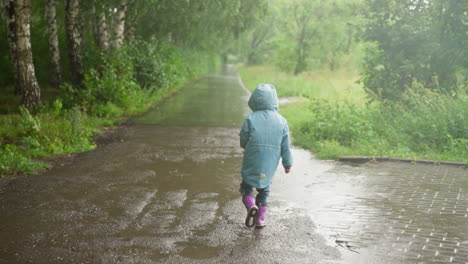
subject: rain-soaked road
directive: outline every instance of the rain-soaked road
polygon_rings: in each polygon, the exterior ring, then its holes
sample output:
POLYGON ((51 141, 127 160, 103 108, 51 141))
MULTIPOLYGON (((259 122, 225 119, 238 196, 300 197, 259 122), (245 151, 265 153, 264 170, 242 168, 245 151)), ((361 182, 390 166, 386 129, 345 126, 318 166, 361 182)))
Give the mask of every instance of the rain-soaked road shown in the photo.
POLYGON ((367 164, 355 167, 330 161, 316 161, 308 151, 294 148, 295 165, 291 174, 286 175, 279 170, 274 181, 267 227, 261 230, 251 230, 243 227, 244 210, 238 194, 239 176, 242 153, 238 143, 238 130, 248 110, 245 104, 249 94, 241 86, 232 68, 227 68, 224 72, 201 79, 169 100, 165 104, 134 120, 133 124, 119 131, 112 142, 103 145, 94 151, 76 155, 50 170, 38 175, 22 176, 0 187, 0 263, 442 263, 452 261, 468 264, 468 187, 466 170, 454 167, 385 163, 367 164))

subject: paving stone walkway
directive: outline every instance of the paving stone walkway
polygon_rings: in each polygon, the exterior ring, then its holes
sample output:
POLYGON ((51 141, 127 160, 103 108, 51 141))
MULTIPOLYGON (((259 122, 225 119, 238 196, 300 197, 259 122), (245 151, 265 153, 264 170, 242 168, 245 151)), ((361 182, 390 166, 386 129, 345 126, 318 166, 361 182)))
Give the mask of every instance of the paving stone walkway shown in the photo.
POLYGON ((341 164, 317 176, 313 184, 308 187, 311 192, 329 192, 331 198, 323 202, 314 210, 313 219, 324 233, 339 246, 357 254, 364 251, 387 258, 402 258, 405 262, 416 263, 468 263, 468 170, 461 167, 442 165, 413 164, 397 162, 378 162, 361 165, 341 164))

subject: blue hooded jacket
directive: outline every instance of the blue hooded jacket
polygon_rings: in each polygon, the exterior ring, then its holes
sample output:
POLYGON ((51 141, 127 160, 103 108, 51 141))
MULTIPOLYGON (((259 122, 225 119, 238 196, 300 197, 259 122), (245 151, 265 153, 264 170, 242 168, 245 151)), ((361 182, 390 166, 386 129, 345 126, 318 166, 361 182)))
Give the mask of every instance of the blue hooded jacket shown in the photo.
POLYGON ((280 157, 282 158, 282 164, 284 168, 292 167, 292 157, 290 149, 289 130, 286 119, 277 112, 278 108, 278 100, 276 90, 274 86, 269 84, 259 84, 254 91, 249 99, 248 104, 253 112, 247 116, 240 132, 240 146, 245 149, 241 174, 244 182, 256 188, 266 188, 271 184, 273 176, 278 165, 280 157))

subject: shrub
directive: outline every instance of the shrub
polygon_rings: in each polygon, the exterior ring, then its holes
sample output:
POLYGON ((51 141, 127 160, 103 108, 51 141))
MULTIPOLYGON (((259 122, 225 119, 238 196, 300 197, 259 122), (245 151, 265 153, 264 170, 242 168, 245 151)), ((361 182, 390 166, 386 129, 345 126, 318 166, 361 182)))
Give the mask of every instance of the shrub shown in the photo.
POLYGON ((408 98, 408 103, 390 103, 365 106, 358 106, 346 103, 338 104, 324 100, 312 99, 309 106, 310 114, 308 118, 302 121, 296 133, 301 133, 300 139, 308 142, 300 145, 310 146, 320 157, 331 158, 347 154, 409 157, 438 158, 465 161, 468 150, 468 121, 465 113, 468 111, 468 101, 466 96, 455 98, 438 94, 421 94, 411 89, 412 93, 408 98))
POLYGON ((126 116, 142 112, 171 93, 185 84, 187 80, 211 70, 219 64, 219 59, 210 54, 193 52, 162 43, 138 42, 107 54, 102 53, 94 49, 88 49, 85 64, 84 82, 82 87, 75 87, 65 82, 60 88, 60 95, 52 102, 45 102, 36 114, 32 114, 25 108, 21 108, 18 114, 0 116, 0 175, 21 172, 31 172, 46 165, 40 162, 34 161, 35 158, 66 153, 73 153, 91 150, 96 147, 91 137, 99 131, 98 126, 111 125, 122 120, 126 116))
POLYGON ((25 156, 23 151, 19 147, 9 144, 0 147, 0 175, 7 174, 15 174, 21 172, 25 172, 29 173, 37 170, 42 168, 46 168, 47 164, 38 161, 34 161, 25 156))
POLYGON ((331 140, 335 141, 344 146, 350 146, 357 140, 363 137, 372 136, 374 132, 373 125, 369 118, 371 113, 366 107, 359 107, 353 104, 348 103, 338 104, 333 104, 326 100, 312 99, 309 106, 312 114, 308 120, 305 120, 300 129, 301 133, 308 135, 309 138, 316 141, 331 140))

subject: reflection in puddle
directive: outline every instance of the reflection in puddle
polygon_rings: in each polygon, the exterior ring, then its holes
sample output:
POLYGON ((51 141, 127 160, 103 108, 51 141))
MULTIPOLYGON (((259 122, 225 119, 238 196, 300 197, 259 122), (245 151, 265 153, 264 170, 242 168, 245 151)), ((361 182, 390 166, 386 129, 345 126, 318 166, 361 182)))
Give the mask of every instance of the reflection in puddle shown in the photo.
POLYGON ((275 181, 274 189, 284 200, 306 209, 312 219, 317 225, 317 231, 325 237, 330 244, 342 249, 344 263, 361 263, 365 261, 369 263, 446 263, 453 262, 468 263, 468 245, 464 243, 468 238, 468 195, 463 183, 468 175, 468 171, 458 167, 385 162, 364 164, 359 166, 325 161, 314 160, 311 154, 304 150, 294 148, 293 152, 296 162, 292 175, 283 175, 280 170, 275 181))

